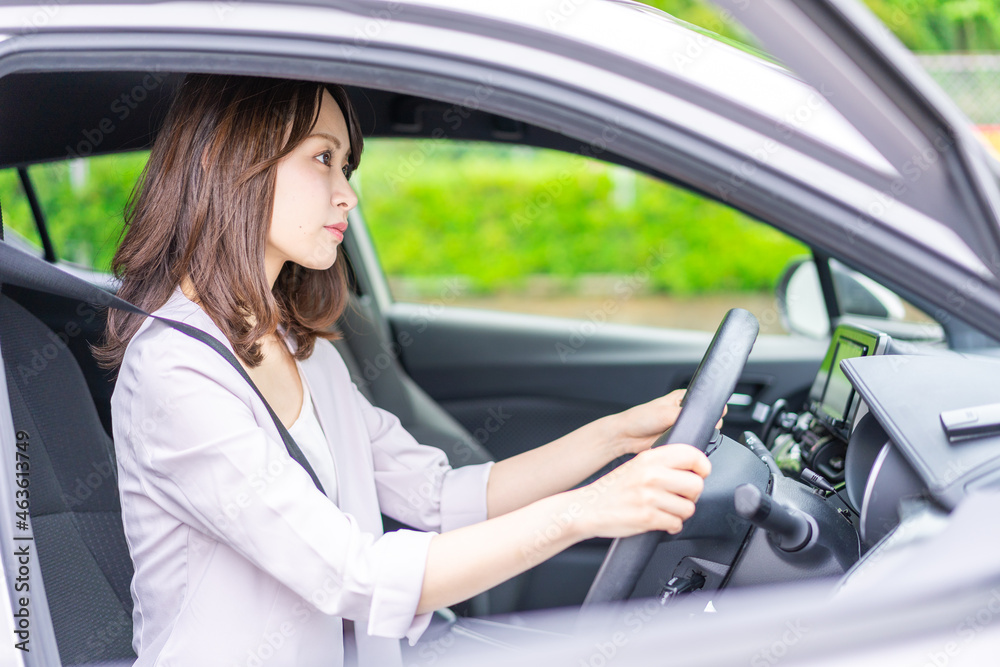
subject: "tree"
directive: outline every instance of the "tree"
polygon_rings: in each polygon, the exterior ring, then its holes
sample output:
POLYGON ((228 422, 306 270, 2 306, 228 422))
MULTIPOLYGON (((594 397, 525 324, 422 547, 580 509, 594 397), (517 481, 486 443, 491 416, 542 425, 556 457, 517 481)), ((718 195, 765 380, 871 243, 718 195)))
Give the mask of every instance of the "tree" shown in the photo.
MULTIPOLYGON (((865 3, 880 20, 887 25, 908 48, 915 52, 1000 51, 1000 4, 995 0, 865 0, 865 3)), ((731 38, 747 40, 746 32, 723 20, 720 10, 706 0, 652 0, 648 3, 680 19, 709 29, 731 38)))

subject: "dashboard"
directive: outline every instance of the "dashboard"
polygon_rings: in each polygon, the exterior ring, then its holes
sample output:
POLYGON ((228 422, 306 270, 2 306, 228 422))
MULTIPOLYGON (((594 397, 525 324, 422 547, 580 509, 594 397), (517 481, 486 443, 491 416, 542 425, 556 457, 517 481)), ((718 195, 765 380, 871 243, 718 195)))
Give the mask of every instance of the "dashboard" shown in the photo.
POLYGON ((736 588, 827 577, 849 586, 874 561, 926 533, 925 529, 907 530, 929 516, 946 516, 967 495, 979 489, 1000 486, 1000 418, 994 429, 989 418, 1000 410, 1000 357, 995 350, 961 353, 929 345, 921 346, 863 326, 843 324, 837 327, 806 398, 795 412, 777 403, 766 412, 760 435, 746 431, 739 443, 718 433, 707 450, 714 465, 695 513, 677 536, 662 540, 632 594, 637 597, 656 595, 663 601, 683 590, 736 588))
MULTIPOLYGON (((869 403, 849 373, 876 358, 893 357, 891 364, 908 363, 915 350, 912 344, 898 344, 886 333, 854 325, 839 325, 834 333, 822 363, 812 384, 804 410, 800 414, 786 413, 776 419, 765 440, 781 470, 788 477, 805 481, 808 476, 817 475, 837 491, 830 499, 855 526, 864 546, 870 547, 892 530, 900 521, 900 503, 906 499, 928 498, 927 485, 872 411, 869 403)), ((890 391, 896 393, 907 388, 896 383, 890 391)))
POLYGON ((748 587, 830 577, 849 587, 863 581, 872 564, 929 534, 927 527, 947 524, 928 517, 946 517, 966 495, 980 488, 1000 486, 1000 425, 991 431, 988 417, 1000 408, 1000 355, 997 350, 964 353, 896 339, 885 331, 843 323, 835 331, 803 404, 793 407, 781 400, 765 412, 760 435, 747 430, 739 443, 718 433, 707 449, 713 465, 695 513, 678 535, 662 539, 635 587, 633 597, 658 596, 663 605, 684 591, 748 587))
POLYGON ((1000 359, 990 354, 962 353, 895 340, 884 332, 853 325, 837 326, 801 414, 786 412, 774 418, 763 439, 785 476, 808 483, 810 471, 829 483, 838 493, 829 497, 856 526, 864 548, 872 546, 899 525, 903 506, 909 501, 927 503, 949 512, 970 492, 1000 484, 1000 380, 1000 359))

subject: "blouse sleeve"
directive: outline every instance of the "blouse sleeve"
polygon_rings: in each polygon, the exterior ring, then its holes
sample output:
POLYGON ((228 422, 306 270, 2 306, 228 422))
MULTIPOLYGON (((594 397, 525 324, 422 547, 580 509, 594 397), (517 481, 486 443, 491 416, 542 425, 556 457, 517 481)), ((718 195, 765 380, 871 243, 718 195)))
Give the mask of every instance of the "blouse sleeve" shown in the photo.
POLYGON ((368 634, 397 638, 407 636, 413 643, 426 626, 424 615, 415 619, 431 534, 402 529, 379 537, 361 531, 354 518, 344 513, 315 487, 305 470, 290 458, 282 443, 273 439, 256 421, 251 406, 251 387, 220 357, 208 347, 203 351, 193 347, 203 344, 166 329, 127 353, 119 377, 119 405, 115 420, 124 420, 128 447, 144 492, 170 515, 228 545, 324 613, 356 620, 368 618, 368 634))
POLYGON ((418 443, 394 414, 372 405, 352 382, 355 400, 361 411, 371 440, 377 493, 382 513, 411 526, 424 530, 443 532, 487 520, 487 484, 493 461, 452 469, 443 450, 418 443))

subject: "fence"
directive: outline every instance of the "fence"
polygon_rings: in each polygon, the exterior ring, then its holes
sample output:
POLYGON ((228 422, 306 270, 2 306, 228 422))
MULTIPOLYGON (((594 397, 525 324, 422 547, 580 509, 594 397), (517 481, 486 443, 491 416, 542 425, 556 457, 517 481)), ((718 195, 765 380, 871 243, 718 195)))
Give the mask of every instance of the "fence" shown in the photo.
POLYGON ((917 56, 923 67, 952 98, 994 146, 1000 152, 1000 53, 952 54, 926 54, 917 56))

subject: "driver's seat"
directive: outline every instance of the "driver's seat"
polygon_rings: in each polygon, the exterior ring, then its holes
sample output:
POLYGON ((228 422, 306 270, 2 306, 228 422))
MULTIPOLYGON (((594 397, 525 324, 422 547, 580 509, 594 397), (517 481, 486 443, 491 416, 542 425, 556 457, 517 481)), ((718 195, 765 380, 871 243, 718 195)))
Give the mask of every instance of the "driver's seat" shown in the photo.
MULTIPOLYGON (((0 344, 13 423, 18 443, 23 443, 30 466, 30 532, 35 550, 32 576, 42 584, 32 597, 34 613, 39 614, 41 600, 46 599, 62 665, 82 665, 96 663, 130 665, 136 659, 132 647, 132 602, 130 587, 133 569, 123 531, 112 444, 99 419, 81 370, 67 347, 41 321, 7 296, 0 294, 0 344)), ((29 534, 26 527, 15 526, 19 535, 29 534)))

